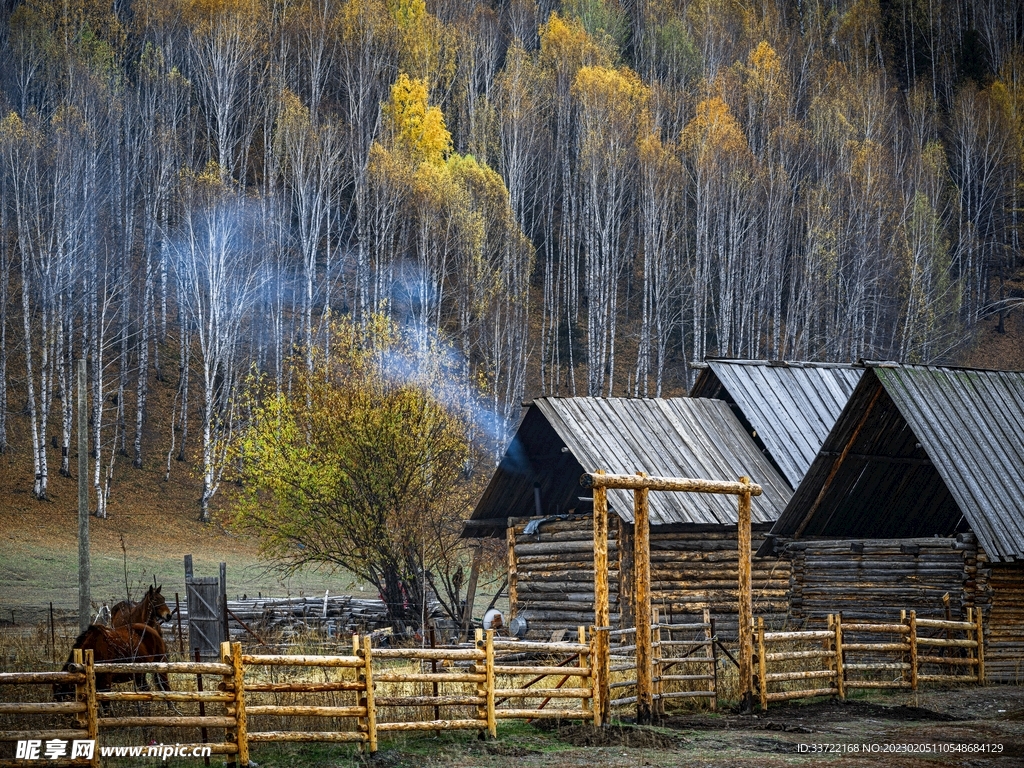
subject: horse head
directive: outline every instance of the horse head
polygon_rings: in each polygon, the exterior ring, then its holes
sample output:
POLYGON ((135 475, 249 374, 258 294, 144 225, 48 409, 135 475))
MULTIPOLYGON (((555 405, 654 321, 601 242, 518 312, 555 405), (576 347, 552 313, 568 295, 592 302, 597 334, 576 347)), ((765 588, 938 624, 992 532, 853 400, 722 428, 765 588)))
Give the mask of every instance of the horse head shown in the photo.
POLYGON ((149 587, 148 597, 150 601, 150 616, 160 623, 169 622, 173 613, 167 604, 165 599, 161 593, 162 585, 155 588, 149 587))

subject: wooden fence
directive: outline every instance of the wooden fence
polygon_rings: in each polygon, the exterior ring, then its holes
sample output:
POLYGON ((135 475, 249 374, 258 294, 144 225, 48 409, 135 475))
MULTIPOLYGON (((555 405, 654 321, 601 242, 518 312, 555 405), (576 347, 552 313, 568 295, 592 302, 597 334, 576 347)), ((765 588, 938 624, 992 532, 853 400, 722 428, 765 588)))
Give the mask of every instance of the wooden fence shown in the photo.
POLYGON ((249 764, 249 744, 271 742, 349 742, 375 753, 379 734, 400 731, 471 729, 496 737, 498 719, 556 718, 594 720, 593 644, 580 627, 577 642, 545 643, 495 639, 492 632, 478 630, 473 645, 431 648, 372 648, 369 637, 354 637, 351 655, 271 655, 243 654, 239 643, 222 643, 217 661, 93 664, 91 651, 77 652, 69 672, 0 673, 0 686, 68 684, 75 693, 72 702, 0 702, 0 715, 49 716, 38 729, 0 732, 0 743, 32 739, 92 739, 97 745, 91 760, 50 761, 54 765, 99 765, 99 747, 108 731, 126 728, 160 728, 165 740, 187 749, 208 745, 211 753, 235 756, 230 760, 249 764), (170 689, 96 691, 96 681, 106 675, 165 675, 170 689), (77 717, 79 728, 47 728, 59 716, 77 717), (110 706, 117 702, 135 704, 135 714, 115 713, 110 706), (301 718, 302 728, 282 728, 282 724, 301 718), (151 708, 166 705, 168 713, 151 708), (202 744, 192 743, 199 732, 202 744))
POLYGON ((766 710, 770 702, 833 694, 845 699, 847 689, 884 688, 917 690, 920 682, 983 684, 985 679, 983 631, 981 612, 968 608, 966 621, 959 621, 917 618, 915 612, 903 613, 900 622, 843 622, 840 615, 828 615, 827 629, 777 632, 765 632, 763 620, 758 621, 754 659, 761 707, 766 710))
MULTIPOLYGON (((75 649, 73 656, 74 671, 62 672, 16 672, 0 674, 0 691, 7 686, 45 686, 62 685, 73 686, 81 694, 69 702, 14 702, 0 701, 0 715, 29 715, 34 722, 40 715, 52 718, 56 715, 73 715, 76 721, 77 728, 54 728, 47 722, 32 730, 8 731, 0 733, 0 741, 47 740, 93 740, 97 738, 97 722, 95 702, 95 678, 86 674, 85 663, 92 663, 92 652, 75 649)), ((69 754, 66 758, 46 759, 47 765, 66 766, 98 765, 96 760, 72 759, 69 754)), ((0 760, 0 765, 20 763, 0 760)))
MULTIPOLYGON (((665 623, 660 621, 659 613, 655 608, 649 630, 651 634, 652 698, 656 711, 663 714, 667 700, 686 698, 707 698, 712 709, 717 708, 717 658, 714 648, 714 628, 709 610, 705 608, 702 622, 684 623, 665 623)), ((610 639, 619 640, 618 644, 608 644, 611 652, 609 670, 615 676, 608 685, 611 691, 625 690, 626 695, 612 698, 610 704, 613 708, 636 704, 638 682, 635 639, 636 629, 609 631, 610 639)))
MULTIPOLYGON (((637 703, 636 629, 588 633, 580 627, 576 642, 528 642, 496 638, 478 629, 474 644, 433 648, 373 648, 369 637, 354 637, 351 655, 244 655, 238 643, 222 643, 218 661, 94 664, 91 651, 77 652, 67 672, 0 672, 0 686, 70 685, 75 693, 72 701, 0 702, 0 714, 40 720, 38 729, 0 732, 0 741, 82 739, 102 743, 110 730, 140 727, 170 730, 183 748, 206 746, 245 765, 251 743, 313 741, 354 743, 374 753, 379 735, 397 731, 477 730, 495 737, 497 720, 552 718, 580 720, 601 724, 601 701, 617 708, 637 703), (108 675, 164 675, 171 689, 97 691, 97 681, 108 675), (608 648, 605 686, 599 682, 598 648, 608 648), (135 704, 134 715, 112 709, 114 703, 135 704), (58 718, 73 718, 76 727, 53 727, 58 718)), ((911 611, 898 622, 845 622, 833 615, 824 630, 769 632, 759 620, 753 661, 763 710, 772 702, 821 695, 844 695, 853 688, 918 688, 919 683, 982 683, 985 673, 981 613, 969 609, 967 621, 920 619, 911 611)), ((713 707, 717 704, 718 680, 714 627, 706 614, 702 623, 662 623, 655 618, 651 631, 653 699, 660 712, 668 699, 705 697, 713 707)), ((50 765, 98 765, 98 746, 91 760, 47 760, 50 765)))

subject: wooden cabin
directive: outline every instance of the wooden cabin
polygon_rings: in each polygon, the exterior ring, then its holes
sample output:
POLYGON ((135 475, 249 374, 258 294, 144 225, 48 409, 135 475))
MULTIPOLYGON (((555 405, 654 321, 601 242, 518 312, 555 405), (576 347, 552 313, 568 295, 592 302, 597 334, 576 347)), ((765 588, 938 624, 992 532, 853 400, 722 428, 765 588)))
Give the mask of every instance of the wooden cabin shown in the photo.
MULTIPOLYGON (((467 536, 505 536, 508 542, 511 611, 527 619, 530 637, 547 639, 553 631, 593 625, 592 501, 579 484, 581 474, 599 469, 618 474, 644 471, 653 475, 733 480, 745 475, 764 487, 763 495, 754 500, 752 512, 755 548, 788 501, 791 490, 724 401, 708 399, 538 398, 527 408, 515 436, 466 526, 467 536)), ((708 494, 652 493, 649 498, 651 526, 652 606, 673 619, 700 617, 710 607, 723 635, 735 634, 737 591, 736 505, 733 498, 708 494)), ((632 571, 632 495, 630 491, 609 490, 609 512, 615 514, 609 528, 610 593, 613 625, 633 627, 631 578, 618 578, 632 571)), ((753 571, 754 604, 761 615, 785 616, 788 569, 773 558, 756 562, 753 571)))
POLYGON ((1020 682, 1024 672, 1024 373, 868 363, 855 391, 758 554, 777 554, 791 565, 790 610, 794 622, 819 622, 826 614, 842 611, 844 619, 897 619, 901 610, 915 610, 919 616, 943 617, 947 610, 943 597, 948 594, 952 617, 963 618, 968 607, 981 608, 985 622, 986 672, 989 679, 1020 682))

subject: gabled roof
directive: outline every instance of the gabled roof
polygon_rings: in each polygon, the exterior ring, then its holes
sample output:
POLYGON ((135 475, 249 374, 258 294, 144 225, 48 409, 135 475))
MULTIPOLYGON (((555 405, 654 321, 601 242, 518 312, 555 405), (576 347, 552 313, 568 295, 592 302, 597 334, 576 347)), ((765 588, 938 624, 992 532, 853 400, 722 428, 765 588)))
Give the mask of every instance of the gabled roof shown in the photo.
MULTIPOLYGON (((764 488, 764 494, 753 501, 752 522, 765 524, 775 520, 792 494, 786 483, 762 453, 724 401, 704 399, 537 398, 530 407, 471 517, 469 535, 494 535, 504 531, 506 518, 536 515, 534 484, 539 483, 542 514, 563 513, 574 508, 583 489, 578 485, 581 474, 601 469, 616 473, 644 471, 652 475, 730 480, 746 475, 764 488)), ((685 493, 652 493, 649 500, 652 525, 681 524, 735 525, 737 515, 736 499, 725 496, 685 493)), ((631 491, 609 490, 609 508, 627 521, 632 521, 633 504, 631 491)))
POLYGON ((772 533, 776 537, 845 536, 894 538, 951 534, 970 526, 988 554, 1003 561, 1024 558, 1024 373, 869 363, 865 374, 772 533))
POLYGON ((691 397, 713 397, 735 403, 791 486, 795 488, 799 485, 864 372, 864 368, 848 364, 783 362, 748 360, 709 359, 691 390, 691 397))

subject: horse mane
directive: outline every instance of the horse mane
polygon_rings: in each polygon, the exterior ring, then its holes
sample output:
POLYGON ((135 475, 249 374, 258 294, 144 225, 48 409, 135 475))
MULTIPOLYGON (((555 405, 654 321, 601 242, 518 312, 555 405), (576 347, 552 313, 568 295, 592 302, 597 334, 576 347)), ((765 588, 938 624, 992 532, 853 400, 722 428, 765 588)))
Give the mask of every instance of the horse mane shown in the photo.
POLYGON ((73 661, 75 650, 81 648, 88 636, 98 628, 98 625, 90 624, 87 628, 80 633, 73 643, 67 659, 64 666, 64 671, 73 661))

